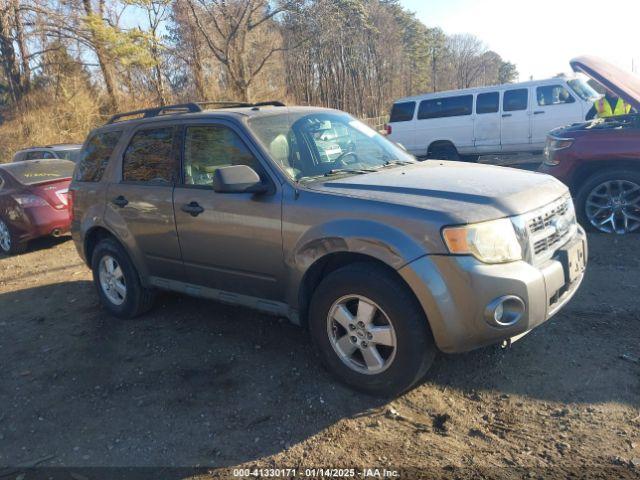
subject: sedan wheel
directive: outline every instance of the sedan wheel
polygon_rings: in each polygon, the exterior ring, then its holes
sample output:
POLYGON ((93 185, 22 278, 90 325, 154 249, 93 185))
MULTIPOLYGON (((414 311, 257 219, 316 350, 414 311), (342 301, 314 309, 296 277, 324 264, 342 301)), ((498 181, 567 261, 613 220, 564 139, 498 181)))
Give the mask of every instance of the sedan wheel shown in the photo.
POLYGON ((607 180, 594 187, 587 196, 585 203, 585 213, 590 224, 598 230, 605 233, 627 234, 640 228, 640 186, 633 181, 625 180, 607 180))
POLYGON ((101 258, 99 268, 99 276, 100 286, 104 294, 110 302, 118 306, 123 304, 126 298, 127 290, 125 279, 122 269, 114 257, 106 255, 101 258))
POLYGON ((5 221, 0 220, 0 249, 5 253, 9 253, 11 249, 11 237, 8 226, 3 222, 5 221))
POLYGON ((343 363, 351 369, 359 373, 370 374, 378 374, 384 371, 392 364, 395 357, 397 342, 394 327, 386 313, 376 304, 371 300, 363 296, 355 295, 349 295, 338 299, 330 309, 327 320, 327 330, 332 347, 343 363))

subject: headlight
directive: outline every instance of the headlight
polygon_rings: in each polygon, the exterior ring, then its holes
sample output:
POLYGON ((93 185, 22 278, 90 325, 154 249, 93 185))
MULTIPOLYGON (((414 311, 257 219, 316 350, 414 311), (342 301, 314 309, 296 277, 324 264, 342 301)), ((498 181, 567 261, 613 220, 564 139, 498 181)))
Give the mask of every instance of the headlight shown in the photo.
POLYGON ((570 138, 562 138, 550 136, 547 139, 546 145, 544 151, 544 163, 550 166, 554 166, 560 164, 560 160, 555 157, 555 152, 568 148, 572 145, 574 140, 570 138))
POLYGON ((450 253, 455 254, 472 255, 482 262, 489 263, 503 263, 522 259, 522 249, 516 235, 512 222, 508 218, 468 225, 444 228, 442 232, 445 243, 450 253))

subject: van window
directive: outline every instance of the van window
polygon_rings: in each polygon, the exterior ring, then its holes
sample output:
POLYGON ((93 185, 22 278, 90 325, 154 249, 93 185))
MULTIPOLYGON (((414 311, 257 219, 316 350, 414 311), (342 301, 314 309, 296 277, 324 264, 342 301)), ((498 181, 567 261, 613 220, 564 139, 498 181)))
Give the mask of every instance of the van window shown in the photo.
POLYGON ((494 113, 499 111, 499 92, 492 92, 486 93, 478 94, 476 100, 476 113, 479 114, 494 113))
POLYGON ((84 182, 99 182, 110 159, 112 153, 122 134, 122 131, 107 131, 94 134, 88 141, 85 148, 83 148, 79 156, 78 166, 75 172, 74 180, 84 182))
POLYGON ((536 88, 536 97, 539 106, 547 106, 574 103, 575 101, 574 97, 569 92, 566 88, 561 85, 549 85, 536 88))
POLYGON ((515 111, 526 110, 528 106, 528 89, 524 88, 525 89, 520 89, 508 90, 504 92, 503 105, 503 111, 515 111))
POLYGON ((425 100, 421 102, 418 111, 418 119, 424 119, 472 115, 473 95, 464 95, 462 96, 447 97, 425 100))
POLYGON ((415 109, 415 102, 410 102, 395 103, 392 107, 389 123, 394 122, 412 121, 415 109))
POLYGON ((177 157, 173 150, 175 127, 164 127, 138 131, 131 140, 124 154, 122 169, 122 179, 126 182, 144 182, 169 185, 175 182, 177 170, 177 157))

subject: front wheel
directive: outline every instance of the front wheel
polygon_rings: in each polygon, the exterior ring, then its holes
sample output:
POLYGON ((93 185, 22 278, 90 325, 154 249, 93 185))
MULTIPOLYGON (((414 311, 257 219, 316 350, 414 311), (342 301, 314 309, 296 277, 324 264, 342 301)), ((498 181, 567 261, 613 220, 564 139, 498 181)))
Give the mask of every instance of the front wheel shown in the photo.
POLYGON ((396 395, 410 388, 422 378, 433 362, 436 350, 424 313, 415 298, 404 284, 385 269, 374 264, 360 263, 344 267, 329 274, 319 285, 312 298, 309 315, 311 335, 320 352, 323 362, 341 381, 359 390, 376 395, 396 395))
POLYGON ((640 172, 632 170, 625 170, 621 169, 598 173, 589 178, 579 190, 576 201, 578 219, 587 228, 605 233, 626 234, 640 230, 640 172))

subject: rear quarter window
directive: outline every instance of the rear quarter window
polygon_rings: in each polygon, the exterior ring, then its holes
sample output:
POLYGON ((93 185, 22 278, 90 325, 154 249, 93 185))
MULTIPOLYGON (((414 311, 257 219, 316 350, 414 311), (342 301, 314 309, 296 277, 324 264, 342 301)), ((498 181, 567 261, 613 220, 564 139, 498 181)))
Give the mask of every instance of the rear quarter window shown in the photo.
POLYGON ((74 176, 74 180, 82 182, 96 182, 100 181, 114 149, 122 135, 122 131, 108 131, 106 132, 98 132, 91 137, 79 154, 78 166, 74 176))
POLYGON ((398 122, 410 121, 413 119, 415 108, 416 102, 407 102, 395 103, 392 107, 389 123, 398 122))

